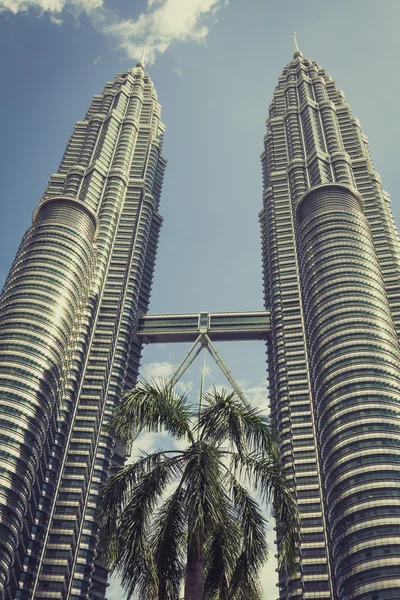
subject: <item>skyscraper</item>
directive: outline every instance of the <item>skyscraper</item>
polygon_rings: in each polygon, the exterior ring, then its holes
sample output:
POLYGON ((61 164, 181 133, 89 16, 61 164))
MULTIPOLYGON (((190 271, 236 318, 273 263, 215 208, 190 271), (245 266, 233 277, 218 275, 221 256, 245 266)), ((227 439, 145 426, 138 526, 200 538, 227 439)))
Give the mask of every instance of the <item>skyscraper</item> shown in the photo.
POLYGON ((112 407, 124 389, 132 387, 137 375, 141 345, 134 333, 137 314, 147 312, 161 218, 158 207, 166 162, 161 153, 164 128, 154 87, 140 60, 134 68, 118 75, 112 83, 107 83, 102 94, 94 97, 84 120, 77 122, 58 171, 52 176, 33 217, 33 223, 24 237, 4 287, 0 307, 0 598, 69 598, 75 600, 105 598, 106 570, 95 558, 96 530, 93 519, 97 494, 112 464, 122 465, 124 451, 103 428, 112 407))
POLYGON ((297 51, 282 72, 270 108, 262 160, 264 185, 263 206, 261 218, 266 309, 271 311, 271 332, 268 343, 269 379, 272 417, 279 431, 283 469, 294 484, 302 517, 301 561, 296 578, 281 572, 279 580, 280 598, 296 600, 377 600, 400 597, 400 350, 398 338, 400 323, 400 244, 390 207, 390 200, 371 162, 367 140, 344 97, 326 71, 297 51))
POLYGON ((0 599, 100 600, 105 597, 106 569, 96 557, 96 527, 93 520, 98 490, 113 465, 122 465, 124 451, 103 428, 116 401, 136 381, 141 349, 140 336, 167 336, 166 323, 197 337, 197 329, 234 339, 257 334, 267 334, 272 417, 280 433, 282 462, 298 496, 303 531, 298 577, 280 573, 280 600, 380 600, 400 597, 399 559, 400 555, 400 350, 397 331, 400 326, 400 243, 387 196, 371 163, 366 140, 342 93, 324 70, 297 51, 280 78, 271 105, 263 156, 264 204, 261 214, 266 314, 193 314, 142 319, 142 331, 136 332, 137 316, 147 311, 161 217, 158 208, 165 162, 161 152, 163 132, 156 92, 140 60, 135 68, 118 75, 93 101, 84 120, 77 122, 57 174, 53 174, 15 259, 0 300, 0 599))

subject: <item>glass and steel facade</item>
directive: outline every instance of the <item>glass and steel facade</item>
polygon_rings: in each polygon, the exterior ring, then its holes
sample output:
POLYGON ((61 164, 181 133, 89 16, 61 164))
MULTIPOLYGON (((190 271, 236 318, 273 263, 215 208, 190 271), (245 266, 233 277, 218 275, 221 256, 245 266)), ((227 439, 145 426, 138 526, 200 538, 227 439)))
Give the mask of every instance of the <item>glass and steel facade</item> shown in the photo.
POLYGON ((270 108, 262 160, 264 183, 263 207, 260 216, 262 230, 265 291, 265 307, 271 314, 271 335, 268 340, 268 354, 271 412, 280 437, 281 460, 296 492, 302 519, 302 535, 297 576, 279 573, 279 599, 381 600, 400 597, 400 348, 398 338, 400 323, 400 244, 390 207, 390 201, 371 162, 366 138, 340 90, 322 68, 297 51, 279 79, 270 108))
POLYGON ((154 87, 140 62, 136 67, 118 75, 113 82, 107 83, 102 94, 94 97, 84 120, 77 122, 58 171, 52 175, 42 199, 34 213, 33 223, 24 237, 4 287, 0 305, 0 598, 97 600, 105 597, 107 573, 98 556, 96 525, 93 520, 98 490, 112 467, 124 463, 124 449, 102 428, 124 389, 132 387, 136 381, 142 343, 135 333, 137 316, 147 312, 161 219, 158 207, 166 162, 161 152, 164 127, 161 121, 161 110, 154 87))

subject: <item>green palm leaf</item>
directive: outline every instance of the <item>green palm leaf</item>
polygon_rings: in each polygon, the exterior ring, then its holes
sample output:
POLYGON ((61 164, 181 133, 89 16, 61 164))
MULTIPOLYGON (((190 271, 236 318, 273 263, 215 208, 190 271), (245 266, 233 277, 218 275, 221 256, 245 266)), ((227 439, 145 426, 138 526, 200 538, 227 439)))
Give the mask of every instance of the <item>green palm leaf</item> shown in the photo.
POLYGON ((206 541, 219 524, 223 523, 226 513, 225 508, 229 500, 223 485, 223 465, 221 461, 221 453, 215 447, 200 441, 195 443, 184 452, 189 457, 182 480, 186 490, 186 500, 188 508, 188 525, 187 562, 185 581, 185 599, 192 600, 202 597, 204 584, 204 569, 199 565, 203 565, 203 552, 206 541))
POLYGON ((231 477, 230 484, 234 505, 238 516, 238 520, 242 531, 244 549, 248 558, 249 564, 257 570, 264 565, 268 557, 268 549, 266 539, 266 527, 267 521, 263 516, 258 503, 244 486, 242 486, 236 478, 231 477))
POLYGON ((243 551, 238 560, 236 568, 232 578, 228 596, 229 600, 263 600, 263 594, 258 573, 253 569, 252 569, 245 551, 243 551))
POLYGON ((129 598, 136 590, 140 593, 140 597, 149 591, 149 580, 151 584, 152 595, 158 590, 158 581, 157 570, 154 557, 150 550, 149 540, 152 515, 168 485, 172 483, 176 470, 176 464, 174 459, 164 459, 150 472, 144 475, 138 485, 134 487, 129 496, 129 501, 125 507, 117 527, 118 547, 118 561, 116 565, 116 570, 122 577, 122 584, 129 598), (146 576, 143 580, 143 571, 146 576))
POLYGON ((213 393, 206 393, 203 397, 205 406, 199 420, 198 426, 203 440, 219 445, 228 442, 232 443, 240 454, 246 454, 256 450, 263 457, 278 458, 278 452, 276 439, 272 432, 268 418, 259 410, 247 404, 244 404, 242 400, 235 392, 229 393, 224 390, 220 392, 214 389, 213 393))
POLYGON ((248 597, 254 600, 261 600, 262 596, 259 575, 260 570, 268 558, 268 551, 266 539, 266 521, 262 514, 259 506, 245 487, 230 473, 227 477, 227 483, 231 492, 242 536, 242 542, 241 553, 236 563, 231 579, 229 590, 229 599, 241 600, 248 597))
POLYGON ((182 455, 167 457, 164 453, 158 452, 153 455, 147 455, 111 478, 101 492, 98 509, 100 527, 103 533, 102 537, 105 548, 104 559, 106 564, 122 576, 122 584, 129 598, 137 591, 141 593, 140 597, 157 600, 158 576, 155 560, 149 543, 152 514, 167 488, 181 472, 182 455), (118 509, 113 504, 116 500, 118 509))
MULTIPOLYGON (((113 565, 118 559, 118 542, 117 527, 123 514, 125 509, 131 498, 131 494, 139 482, 141 482, 146 475, 150 474, 164 463, 166 457, 165 452, 161 451, 149 455, 145 455, 134 463, 126 465, 111 477, 100 491, 97 506, 96 519, 99 524, 102 537, 103 545, 105 543, 106 550, 103 558, 109 565, 113 565)), ((174 475, 177 475, 179 471, 179 461, 171 460, 168 464, 174 475)))
POLYGON ((204 600, 232 600, 230 595, 229 584, 240 554, 242 545, 242 532, 237 520, 236 512, 234 511, 231 502, 225 506, 225 516, 223 520, 209 535, 205 542, 204 557, 204 573, 205 575, 203 596, 204 600))
POLYGON ((181 584, 185 569, 185 555, 187 535, 187 529, 186 508, 182 486, 178 486, 174 493, 168 498, 156 512, 150 533, 150 544, 156 565, 158 578, 158 600, 178 600, 181 584))
POLYGON ((164 428, 175 439, 186 439, 193 442, 190 421, 194 413, 187 401, 187 396, 179 394, 173 389, 169 383, 162 382, 160 383, 141 380, 133 390, 125 394, 122 401, 114 410, 108 428, 115 433, 125 445, 129 445, 144 430, 157 433, 164 428))
POLYGON ((279 566, 285 564, 293 574, 296 569, 296 549, 300 543, 300 518, 295 497, 292 488, 281 472, 280 465, 269 460, 261 458, 254 453, 247 456, 232 453, 230 457, 233 472, 244 479, 257 490, 264 502, 273 504, 275 515, 280 526, 279 566))
POLYGON ((189 538, 200 530, 207 534, 209 527, 214 523, 220 522, 224 517, 223 506, 227 497, 222 484, 222 471, 221 454, 215 447, 201 441, 193 444, 185 452, 187 459, 187 464, 183 479, 186 490, 186 499, 188 507, 188 518, 191 525, 189 534, 189 538))

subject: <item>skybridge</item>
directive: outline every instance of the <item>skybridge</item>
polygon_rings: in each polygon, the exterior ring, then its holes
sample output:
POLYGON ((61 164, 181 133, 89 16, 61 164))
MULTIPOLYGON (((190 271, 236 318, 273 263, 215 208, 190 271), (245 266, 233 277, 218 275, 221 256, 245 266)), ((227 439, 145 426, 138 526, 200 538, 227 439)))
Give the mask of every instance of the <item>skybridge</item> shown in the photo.
POLYGON ((200 334, 207 334, 209 338, 216 342, 223 341, 246 340, 266 340, 270 329, 270 313, 265 311, 210 313, 206 312, 185 314, 172 314, 146 315, 141 317, 138 324, 137 335, 141 337, 143 342, 147 344, 156 343, 195 342, 200 334))
POLYGON ((202 375, 201 394, 203 389, 204 379, 205 355, 207 350, 211 356, 245 404, 247 402, 238 384, 222 359, 213 342, 232 341, 265 341, 270 331, 270 313, 265 311, 254 311, 250 312, 209 313, 207 312, 182 314, 145 315, 139 318, 138 326, 136 332, 144 344, 188 342, 193 344, 176 370, 171 380, 171 384, 175 385, 203 349, 204 353, 202 375))

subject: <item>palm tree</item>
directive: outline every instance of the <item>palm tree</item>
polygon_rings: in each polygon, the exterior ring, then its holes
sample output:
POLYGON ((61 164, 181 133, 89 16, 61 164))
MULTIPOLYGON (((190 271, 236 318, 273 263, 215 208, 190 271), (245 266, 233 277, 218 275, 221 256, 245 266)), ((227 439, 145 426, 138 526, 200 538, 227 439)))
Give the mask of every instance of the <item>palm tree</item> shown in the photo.
POLYGON ((128 392, 113 413, 110 428, 128 447, 142 431, 157 432, 166 430, 182 449, 162 450, 149 454, 143 452, 138 460, 123 467, 110 478, 100 493, 98 515, 105 560, 109 567, 122 577, 122 584, 129 598, 136 594, 141 600, 178 600, 183 582, 185 600, 259 600, 263 597, 258 573, 267 559, 266 522, 259 504, 246 487, 251 485, 264 502, 272 504, 280 525, 280 561, 293 571, 295 567, 295 551, 299 534, 299 517, 291 489, 280 472, 276 443, 267 419, 261 412, 246 403, 234 392, 219 391, 203 394, 199 407, 190 406, 187 395, 180 395, 169 385, 141 381, 134 390, 128 392))

